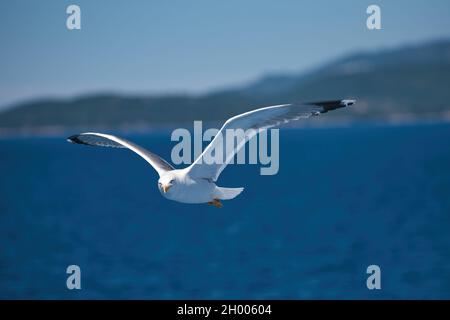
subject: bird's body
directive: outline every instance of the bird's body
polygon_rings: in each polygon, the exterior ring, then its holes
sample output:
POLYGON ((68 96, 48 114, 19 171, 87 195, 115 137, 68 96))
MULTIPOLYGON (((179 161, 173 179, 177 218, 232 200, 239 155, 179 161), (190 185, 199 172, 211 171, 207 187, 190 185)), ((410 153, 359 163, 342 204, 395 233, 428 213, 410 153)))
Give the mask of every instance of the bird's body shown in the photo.
POLYGON ((184 203, 205 203, 211 201, 215 198, 215 191, 217 187, 215 183, 209 180, 200 178, 192 178, 185 169, 174 170, 167 173, 160 178, 161 185, 168 185, 163 181, 175 179, 173 184, 167 192, 165 192, 160 188, 162 195, 168 199, 184 203))
POLYGON ((261 130, 277 126, 290 121, 319 115, 328 111, 354 104, 354 100, 339 100, 323 102, 309 103, 297 105, 293 104, 280 105, 262 108, 247 112, 228 119, 219 132, 196 160, 190 166, 183 169, 174 169, 167 161, 147 150, 127 140, 106 134, 98 133, 84 133, 67 138, 69 142, 88 145, 121 148, 128 148, 144 158, 159 174, 158 187, 162 195, 167 199, 183 203, 207 203, 219 207, 223 206, 219 200, 229 200, 234 198, 242 192, 244 188, 225 188, 216 186, 216 182, 223 169, 228 165, 235 155, 245 144, 249 140, 261 130), (238 143, 231 151, 223 147, 227 144, 226 138, 217 136, 230 129, 245 129, 245 139, 238 143), (217 147, 227 151, 222 162, 210 162, 205 160, 212 151, 216 152, 217 147))
POLYGON ((220 200, 228 200, 238 195, 244 188, 226 188, 218 187, 211 179, 191 177, 188 170, 184 169, 177 169, 169 171, 160 177, 159 182, 159 189, 162 195, 167 199, 183 203, 188 203, 192 204, 199 203, 209 203, 213 204, 220 200), (163 189, 164 184, 171 187, 165 192, 163 189))

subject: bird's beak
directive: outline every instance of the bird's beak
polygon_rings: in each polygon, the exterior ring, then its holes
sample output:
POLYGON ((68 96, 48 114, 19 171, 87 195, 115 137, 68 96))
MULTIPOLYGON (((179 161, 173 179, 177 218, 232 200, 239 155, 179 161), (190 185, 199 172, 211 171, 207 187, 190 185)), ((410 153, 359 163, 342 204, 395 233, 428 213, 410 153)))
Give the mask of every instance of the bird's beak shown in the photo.
POLYGON ((162 188, 164 193, 167 193, 171 186, 168 185, 164 185, 162 188))

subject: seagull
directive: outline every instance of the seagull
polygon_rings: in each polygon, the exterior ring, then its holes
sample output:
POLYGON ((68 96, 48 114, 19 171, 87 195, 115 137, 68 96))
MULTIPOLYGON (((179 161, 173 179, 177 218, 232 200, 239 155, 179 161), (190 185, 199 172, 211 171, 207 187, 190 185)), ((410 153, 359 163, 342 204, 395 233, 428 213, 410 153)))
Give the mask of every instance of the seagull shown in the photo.
POLYGON ((218 187, 216 183, 221 173, 247 141, 257 134, 262 130, 279 126, 288 122, 320 115, 336 109, 346 107, 354 104, 356 100, 336 100, 334 101, 316 102, 296 104, 286 104, 264 107, 237 115, 227 120, 209 145, 205 148, 200 156, 188 167, 181 169, 176 169, 164 159, 153 153, 129 141, 109 134, 89 132, 70 136, 67 140, 71 143, 105 147, 126 148, 136 153, 144 159, 155 169, 159 176, 158 189, 165 198, 182 203, 205 203, 220 208, 222 207, 221 200, 230 200, 238 196, 245 188, 232 188, 218 187), (209 161, 204 161, 205 157, 217 148, 227 144, 225 132, 229 129, 243 129, 245 138, 238 143, 230 150, 225 150, 224 155, 225 160, 220 163, 208 163, 209 161))

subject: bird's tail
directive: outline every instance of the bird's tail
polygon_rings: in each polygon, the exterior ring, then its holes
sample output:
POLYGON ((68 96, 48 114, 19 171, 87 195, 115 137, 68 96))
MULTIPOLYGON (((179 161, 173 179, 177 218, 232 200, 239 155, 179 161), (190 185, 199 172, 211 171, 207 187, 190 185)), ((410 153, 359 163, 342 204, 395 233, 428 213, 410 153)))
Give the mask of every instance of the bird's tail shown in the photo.
POLYGON ((216 187, 215 194, 216 198, 222 200, 229 200, 234 198, 238 196, 244 189, 243 187, 239 188, 232 188, 216 187))

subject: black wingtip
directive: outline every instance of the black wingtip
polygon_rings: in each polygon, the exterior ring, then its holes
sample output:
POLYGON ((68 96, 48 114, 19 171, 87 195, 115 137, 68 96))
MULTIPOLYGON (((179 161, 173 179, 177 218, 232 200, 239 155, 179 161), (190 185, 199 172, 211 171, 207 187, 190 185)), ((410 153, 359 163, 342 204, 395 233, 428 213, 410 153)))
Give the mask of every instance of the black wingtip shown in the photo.
POLYGON ((77 137, 79 137, 79 135, 73 135, 69 137, 68 136, 67 141, 74 144, 83 144, 88 145, 77 137))
POLYGON ((307 104, 309 104, 319 106, 323 108, 324 109, 320 113, 325 113, 329 111, 337 109, 346 107, 355 104, 356 100, 348 99, 344 99, 342 100, 323 101, 321 102, 311 102, 307 104))
POLYGON ((356 103, 356 100, 352 99, 343 99, 345 100, 341 100, 341 105, 342 103, 345 107, 353 105, 356 103))
POLYGON ((75 142, 76 136, 72 135, 74 136, 71 136, 66 139, 67 141, 68 142, 73 143, 77 143, 75 142))

